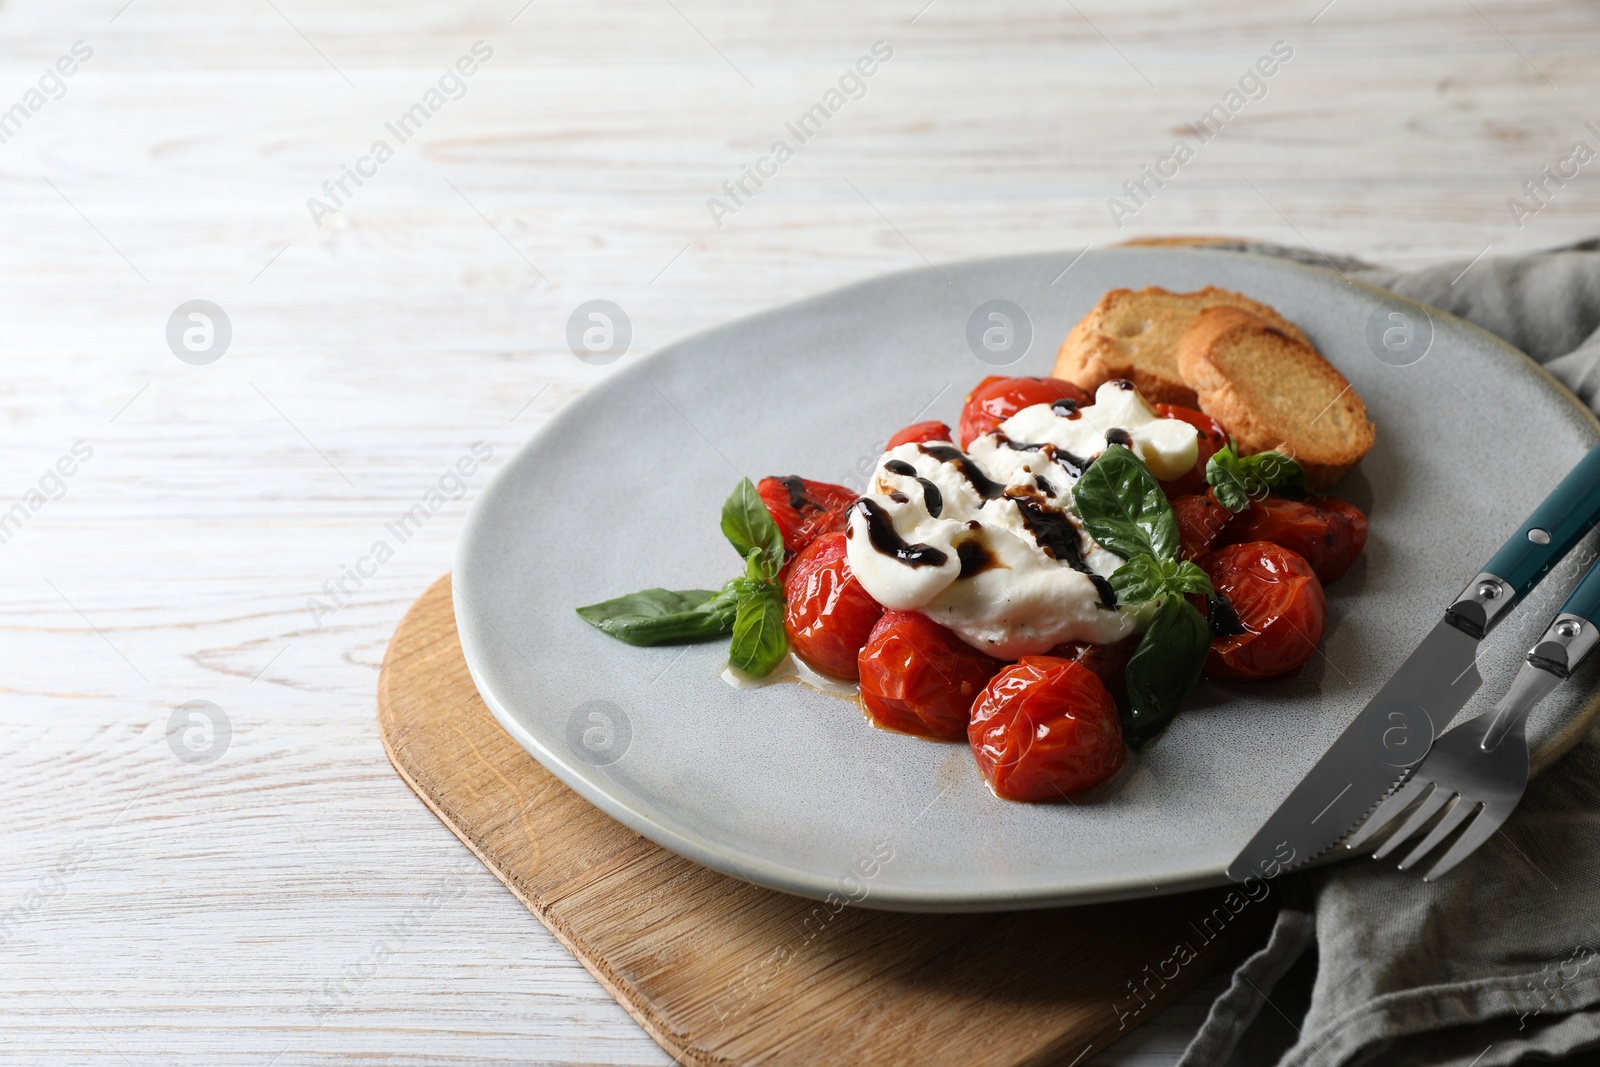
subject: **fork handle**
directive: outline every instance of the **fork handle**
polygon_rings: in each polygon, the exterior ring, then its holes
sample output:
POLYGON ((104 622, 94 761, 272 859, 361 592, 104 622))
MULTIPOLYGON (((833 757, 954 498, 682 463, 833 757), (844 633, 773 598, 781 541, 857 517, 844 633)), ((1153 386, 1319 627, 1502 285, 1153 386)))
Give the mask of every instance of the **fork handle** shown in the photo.
POLYGON ((1569 595, 1550 626, 1527 655, 1527 662, 1564 680, 1579 666, 1600 639, 1600 563, 1592 563, 1582 579, 1569 595))
POLYGON ((1572 674, 1600 641, 1600 564, 1592 565, 1562 606, 1555 619, 1529 652, 1511 687, 1493 711, 1495 716, 1480 745, 1484 751, 1493 750, 1513 731, 1521 726, 1534 706, 1558 684, 1572 674))
MULTIPOLYGON (((1581 459, 1525 521, 1482 570, 1512 586, 1517 598, 1524 597, 1600 518, 1600 443, 1581 459)), ((1600 600, 1600 589, 1594 595, 1600 600)))
MULTIPOLYGON (((1582 580, 1569 596, 1560 609, 1560 614, 1578 616, 1596 626, 1600 626, 1600 576, 1600 563, 1591 566, 1582 580)), ((1569 670, 1577 666, 1574 661, 1569 670)))

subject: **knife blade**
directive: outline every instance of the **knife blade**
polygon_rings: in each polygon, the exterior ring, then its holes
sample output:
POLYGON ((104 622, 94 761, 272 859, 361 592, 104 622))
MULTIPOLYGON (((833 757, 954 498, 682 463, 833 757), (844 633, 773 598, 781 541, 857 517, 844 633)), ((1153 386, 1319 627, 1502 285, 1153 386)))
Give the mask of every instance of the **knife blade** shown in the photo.
POLYGON ((1228 866, 1230 879, 1271 878, 1310 862, 1346 836, 1405 778, 1482 683, 1475 659, 1480 641, 1600 519, 1600 444, 1583 457, 1459 595, 1425 637, 1228 866))
POLYGON ((1242 850, 1226 871, 1231 879, 1270 878, 1310 861, 1346 835, 1398 784, 1429 749, 1434 738, 1460 710, 1481 684, 1475 658, 1478 641, 1447 618, 1440 621, 1242 850))

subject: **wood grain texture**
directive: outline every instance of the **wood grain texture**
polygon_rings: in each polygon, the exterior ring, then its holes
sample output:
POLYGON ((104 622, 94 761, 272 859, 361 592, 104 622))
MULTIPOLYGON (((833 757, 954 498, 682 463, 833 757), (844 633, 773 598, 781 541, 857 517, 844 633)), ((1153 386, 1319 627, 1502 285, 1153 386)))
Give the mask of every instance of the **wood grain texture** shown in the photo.
POLYGON ((831 1067, 835 1064, 1026 1067, 1075 1062, 1130 1031, 1263 937, 1277 908, 1268 886, 1257 884, 1258 898, 1229 888, 1113 905, 991 915, 901 915, 789 896, 722 876, 655 845, 601 813, 543 769, 503 731, 474 690, 456 634, 448 577, 437 582, 404 617, 388 649, 378 683, 378 717, 386 751, 402 777, 459 838, 530 908, 672 1057, 697 1067, 831 1067))
MULTIPOLYGON (((280 0, 7 0, 0 4, 0 106, 9 107, 78 39, 95 54, 0 152, 0 510, 11 508, 78 439, 95 454, 0 550, 0 915, 24 909, 0 950, 0 1064, 230 1065, 392 1063, 669 1065, 670 1059, 398 780, 384 755, 371 707, 381 656, 406 609, 449 565, 462 515, 497 463, 582 390, 689 332, 873 275, 935 261, 1105 244, 1141 234, 1240 234, 1402 265, 1549 246, 1600 230, 1600 181, 1587 167, 1519 230, 1505 202, 1581 137, 1599 96, 1600 13, 1585 0, 1259 3, 1161 0, 815 0, 802 4, 713 0, 280 0), (704 205, 878 38, 897 55, 747 206, 715 228, 704 205), (1279 38, 1297 55, 1250 105, 1120 229, 1105 204, 1279 38), (305 204, 478 38, 496 50, 482 72, 332 218, 314 225, 305 204), (495 448, 493 461, 328 617, 306 607, 479 438, 495 448), (593 296, 617 301, 634 321, 633 349, 609 368, 580 363, 565 346, 568 315, 593 296), (179 363, 163 339, 168 316, 192 298, 215 300, 233 320, 233 347, 209 367, 179 363), (183 763, 166 741, 175 707, 200 698, 226 711, 232 738, 211 764, 183 763)), ((1204 1009, 1203 993, 1111 1049, 1103 1063, 1168 1065, 1204 1009)))

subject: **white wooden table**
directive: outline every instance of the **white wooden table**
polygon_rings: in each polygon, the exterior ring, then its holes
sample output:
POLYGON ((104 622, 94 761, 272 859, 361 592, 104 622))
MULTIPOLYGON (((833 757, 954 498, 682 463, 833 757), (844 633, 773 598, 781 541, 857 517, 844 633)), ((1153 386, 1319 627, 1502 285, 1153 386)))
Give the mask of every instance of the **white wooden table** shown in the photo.
MULTIPOLYGON (((934 261, 1100 244, 1156 232, 1240 233, 1402 264, 1547 246, 1600 230, 1600 163, 1586 168, 1518 229, 1506 200, 1595 134, 1600 15, 1582 0, 1250 3, 847 0, 793 4, 715 0, 323 0, 10 0, 0 7, 0 375, 1 581, 0 1062, 165 1064, 498 1063, 666 1064, 669 1060, 391 772, 374 730, 373 685, 388 636, 410 601, 446 569, 465 508, 490 471, 564 402, 659 345, 703 327, 871 275, 934 261), (1119 229, 1106 201, 1160 160, 1277 40, 1294 56, 1119 229), (762 156, 878 40, 894 55, 718 227, 706 202, 762 156), (491 462, 367 577, 343 577, 477 440, 494 449, 491 462), (597 297, 624 307, 634 332, 628 356, 604 368, 575 359, 564 337, 572 309, 597 297), (232 343, 209 365, 180 361, 165 336, 175 308, 200 298, 224 309, 232 343), (427 91, 481 40, 493 54, 428 107, 427 91), (229 730, 168 731, 191 700, 219 707, 229 730), (385 127, 419 102, 426 122, 403 143, 385 127), (349 166, 368 173, 334 204, 322 190, 349 166), (394 158, 362 161, 381 137, 394 158)), ((1101 1061, 1169 1063, 1205 1007, 1193 997, 1101 1061)))

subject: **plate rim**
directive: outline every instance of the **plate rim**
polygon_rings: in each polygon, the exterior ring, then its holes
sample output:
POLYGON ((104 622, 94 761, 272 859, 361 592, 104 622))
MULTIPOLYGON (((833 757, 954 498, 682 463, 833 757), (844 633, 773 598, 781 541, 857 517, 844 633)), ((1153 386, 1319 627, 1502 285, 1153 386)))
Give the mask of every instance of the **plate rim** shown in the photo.
MULTIPOLYGON (((793 312, 797 308, 898 279, 941 276, 939 268, 1064 259, 1070 253, 1050 251, 968 259, 878 274, 716 324, 666 343, 580 393, 512 452, 475 497, 460 530, 452 557, 452 608, 464 659, 479 695, 502 728, 555 777, 611 817, 650 840, 704 866, 749 883, 811 899, 826 900, 841 895, 837 880, 768 860, 741 847, 692 837, 659 820, 651 811, 619 799, 525 728, 489 685, 478 666, 489 653, 482 649, 457 575, 467 569, 467 546, 475 541, 485 506, 520 458, 560 432, 560 417, 575 401, 625 375, 634 376, 681 347, 692 346, 721 331, 793 312)), ((1126 878, 1105 880, 1088 889, 1036 888, 1016 891, 953 894, 946 890, 910 887, 866 895, 856 906, 887 911, 971 913, 1088 905, 1163 896, 1231 884, 1224 867, 1197 867, 1165 877, 1157 887, 1136 872, 1126 878)), ((1195 247, 1089 247, 1078 255, 1127 255, 1198 258, 1229 262, 1244 258, 1317 279, 1319 285, 1339 281, 1382 300, 1411 305, 1435 321, 1441 318, 1488 342, 1488 348, 1570 406, 1587 426, 1594 441, 1600 441, 1600 418, 1543 366, 1500 337, 1441 308, 1323 267, 1256 253, 1195 247)), ((1531 773, 1537 775, 1563 757, 1600 720, 1600 691, 1552 737, 1530 754, 1531 773)), ((1344 857, 1333 851, 1310 863, 1313 868, 1344 857)))

